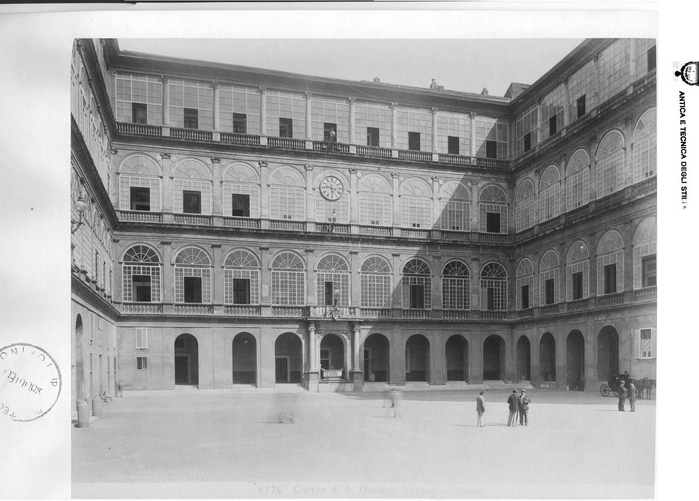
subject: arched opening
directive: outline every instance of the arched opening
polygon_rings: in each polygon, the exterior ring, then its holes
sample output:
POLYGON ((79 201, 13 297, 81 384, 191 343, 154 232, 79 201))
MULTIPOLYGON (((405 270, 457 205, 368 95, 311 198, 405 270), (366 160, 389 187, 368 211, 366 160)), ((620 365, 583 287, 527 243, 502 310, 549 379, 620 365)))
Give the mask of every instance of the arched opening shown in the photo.
POLYGON ((541 337, 539 353, 540 361, 540 377, 542 381, 556 381, 556 361, 555 340, 552 334, 547 332, 541 337))
POLYGON ((376 333, 368 336, 364 343, 364 381, 373 382, 388 382, 390 375, 390 347, 388 339, 382 334, 376 333))
POLYGON ((619 360, 619 335, 615 328, 610 326, 605 326, 598 335, 597 346, 597 381, 608 381, 620 373, 619 360))
POLYGON ((295 383, 299 384, 301 382, 302 368, 302 344, 298 335, 288 332, 279 336, 275 343, 275 383, 295 383))
POLYGON ((448 381, 468 381, 468 342, 460 335, 452 335, 447 341, 445 347, 447 378, 448 381))
POLYGON ((198 372, 199 367, 198 360, 198 341, 192 334, 181 334, 176 338, 174 343, 175 353, 175 385, 199 385, 198 372))
POLYGON ((502 380, 504 375, 505 361, 505 342, 499 335, 490 335, 485 341, 483 347, 483 380, 502 380))
POLYGON ((585 377, 584 338, 580 331, 574 330, 569 333, 566 345, 566 358, 567 364, 566 368, 567 376, 567 384, 569 389, 583 391, 585 384, 585 377))
POLYGON ((525 336, 521 336, 517 342, 516 355, 516 381, 524 380, 528 381, 531 380, 530 361, 530 340, 525 336))
POLYGON ((409 338, 406 344, 406 381, 428 381, 429 375, 429 352, 430 348, 428 339, 424 336, 419 334, 415 334, 409 338))
POLYGON ((344 347, 342 339, 338 336, 334 334, 325 334, 321 340, 320 347, 320 359, 321 379, 334 379, 345 376, 344 369, 344 347))
POLYGON ((257 368, 257 360, 256 339, 250 333, 244 332, 235 336, 232 343, 232 384, 247 384, 252 385, 256 384, 257 368))

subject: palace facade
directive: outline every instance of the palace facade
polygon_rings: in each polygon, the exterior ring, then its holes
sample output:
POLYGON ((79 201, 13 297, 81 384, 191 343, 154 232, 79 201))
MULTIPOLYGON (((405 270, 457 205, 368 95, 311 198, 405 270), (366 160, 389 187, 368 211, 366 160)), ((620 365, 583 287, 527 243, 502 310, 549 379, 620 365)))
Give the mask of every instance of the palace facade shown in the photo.
POLYGON ((311 391, 359 391, 378 384, 456 386, 494 381, 530 381, 535 387, 594 391, 610 374, 628 371, 633 378, 656 377, 656 108, 655 41, 646 39, 587 39, 531 86, 513 82, 504 97, 447 90, 434 83, 424 88, 303 76, 284 72, 120 51, 117 40, 76 40, 72 60, 71 171, 72 213, 73 396, 76 402, 114 391, 119 380, 127 391, 195 386, 200 389, 297 384, 311 391))

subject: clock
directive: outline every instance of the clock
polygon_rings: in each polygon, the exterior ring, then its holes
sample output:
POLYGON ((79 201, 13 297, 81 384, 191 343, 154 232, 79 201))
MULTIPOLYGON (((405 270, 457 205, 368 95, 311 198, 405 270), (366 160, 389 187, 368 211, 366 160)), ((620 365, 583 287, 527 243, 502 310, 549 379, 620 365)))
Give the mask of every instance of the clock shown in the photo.
POLYGON ((336 177, 332 176, 328 176, 323 179, 320 185, 320 191, 324 198, 331 201, 335 201, 339 199, 342 195, 344 188, 341 180, 336 177))

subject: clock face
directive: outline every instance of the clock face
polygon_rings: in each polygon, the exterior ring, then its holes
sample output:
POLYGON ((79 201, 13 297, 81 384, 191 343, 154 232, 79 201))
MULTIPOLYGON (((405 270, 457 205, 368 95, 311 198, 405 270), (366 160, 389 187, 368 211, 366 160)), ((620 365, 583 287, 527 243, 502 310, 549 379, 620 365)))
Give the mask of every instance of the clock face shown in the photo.
POLYGON ((344 189, 341 180, 333 176, 328 176, 321 182, 320 189, 322 195, 327 199, 333 201, 338 200, 341 196, 344 189))

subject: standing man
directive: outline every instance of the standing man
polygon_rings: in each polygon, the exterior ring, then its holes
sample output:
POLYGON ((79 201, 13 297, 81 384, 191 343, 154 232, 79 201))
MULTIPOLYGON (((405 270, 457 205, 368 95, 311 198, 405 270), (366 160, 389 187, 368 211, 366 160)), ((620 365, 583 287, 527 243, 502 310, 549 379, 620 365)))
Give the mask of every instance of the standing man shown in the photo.
POLYGON ((635 412, 635 403, 637 396, 637 390, 632 380, 629 380, 628 393, 628 397, 630 406, 630 410, 631 412, 635 412))
POLYGON ((477 423, 477 427, 484 427, 483 418, 483 414, 485 411, 485 404, 484 393, 482 390, 477 398, 477 416, 478 414, 477 423))
POLYGON ((617 392, 618 392, 618 410, 623 412, 624 411, 625 411, 624 407, 624 403, 627 396, 627 391, 625 387, 624 382, 623 380, 620 380, 617 392))
POLYGON ((522 389, 520 399, 520 425, 528 426, 528 414, 529 404, 531 401, 526 394, 526 390, 522 389))
POLYGON ((517 415, 519 408, 519 400, 517 396, 517 392, 516 389, 513 389, 512 392, 507 401, 509 405, 509 409, 508 426, 517 426, 517 415))

